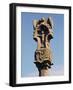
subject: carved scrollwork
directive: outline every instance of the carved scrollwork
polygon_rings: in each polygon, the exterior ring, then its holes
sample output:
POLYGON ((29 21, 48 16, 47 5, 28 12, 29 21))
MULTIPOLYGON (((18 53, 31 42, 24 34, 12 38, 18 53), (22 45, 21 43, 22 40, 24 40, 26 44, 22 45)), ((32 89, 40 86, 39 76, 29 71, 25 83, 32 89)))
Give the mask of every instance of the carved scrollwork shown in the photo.
POLYGON ((35 60, 38 62, 42 62, 46 60, 51 61, 52 59, 52 55, 51 50, 48 50, 47 48, 43 48, 39 50, 36 50, 35 55, 35 60))
MULTIPOLYGON (((34 40, 37 42, 37 48, 35 52, 35 61, 41 63, 45 62, 46 60, 48 64, 51 64, 52 56, 52 54, 50 46, 50 41, 53 37, 53 32, 52 27, 53 29, 53 24, 51 18, 46 19, 44 18, 43 18, 39 20, 34 20, 33 23, 34 30, 33 35, 34 40)), ((44 64, 45 66, 45 63, 44 64)), ((46 63, 46 65, 47 65, 47 64, 46 63)))

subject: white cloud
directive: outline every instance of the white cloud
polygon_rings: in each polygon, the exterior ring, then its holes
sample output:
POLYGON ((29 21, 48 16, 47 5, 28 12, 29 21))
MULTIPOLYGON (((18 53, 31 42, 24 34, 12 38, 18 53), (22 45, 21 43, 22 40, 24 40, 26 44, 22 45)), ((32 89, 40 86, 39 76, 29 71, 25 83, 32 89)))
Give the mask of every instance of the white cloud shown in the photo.
MULTIPOLYGON (((64 75, 64 66, 62 65, 60 66, 52 66, 50 70, 49 68, 49 76, 57 76, 64 75)), ((27 77, 37 77, 39 73, 37 69, 36 71, 29 73, 26 75, 24 76, 27 77)))
POLYGON ((33 73, 30 73, 24 76, 27 77, 33 77, 38 76, 38 72, 34 73, 36 72, 31 72, 33 73))
POLYGON ((56 76, 60 75, 58 76, 63 75, 64 75, 64 66, 55 66, 57 67, 52 67, 50 71, 50 76, 51 76, 58 75, 56 76))

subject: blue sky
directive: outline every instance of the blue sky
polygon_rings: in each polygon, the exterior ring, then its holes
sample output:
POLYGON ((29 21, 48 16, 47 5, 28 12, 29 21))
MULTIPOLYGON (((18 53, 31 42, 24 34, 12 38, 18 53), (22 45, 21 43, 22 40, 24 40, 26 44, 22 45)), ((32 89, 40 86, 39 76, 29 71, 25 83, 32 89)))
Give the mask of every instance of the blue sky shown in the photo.
POLYGON ((54 64, 51 69, 50 73, 51 77, 53 75, 58 75, 56 76, 60 75, 63 75, 64 73, 64 15, 62 14, 54 14, 50 13, 52 14, 44 13, 34 13, 22 12, 21 15, 21 77, 29 77, 38 76, 38 71, 34 63, 33 64, 34 60, 34 53, 37 47, 37 43, 33 40, 33 20, 36 19, 38 20, 42 18, 42 17, 46 17, 44 18, 48 19, 46 18, 51 17, 53 21, 54 25, 53 29, 54 33, 54 37, 51 41, 51 46, 53 55, 53 59, 52 61, 54 64))

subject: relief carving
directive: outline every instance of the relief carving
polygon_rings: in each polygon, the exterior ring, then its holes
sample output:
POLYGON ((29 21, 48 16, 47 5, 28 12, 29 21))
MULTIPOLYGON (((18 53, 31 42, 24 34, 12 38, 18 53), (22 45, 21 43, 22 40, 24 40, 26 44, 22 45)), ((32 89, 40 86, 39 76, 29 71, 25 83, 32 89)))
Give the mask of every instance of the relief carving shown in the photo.
POLYGON ((53 37, 53 23, 50 17, 48 19, 42 18, 39 20, 34 20, 33 23, 34 32, 33 33, 33 38, 37 43, 37 48, 35 52, 35 62, 39 70, 38 64, 41 64, 39 65, 40 67, 43 63, 43 67, 46 65, 48 65, 49 68, 52 64, 52 54, 50 45, 50 41, 53 37))

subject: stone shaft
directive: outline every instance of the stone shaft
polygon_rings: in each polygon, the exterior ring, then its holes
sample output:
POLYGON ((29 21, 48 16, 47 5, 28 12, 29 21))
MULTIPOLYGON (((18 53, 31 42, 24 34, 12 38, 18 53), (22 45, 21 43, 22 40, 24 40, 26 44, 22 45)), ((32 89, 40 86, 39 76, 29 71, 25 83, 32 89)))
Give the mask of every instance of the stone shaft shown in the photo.
POLYGON ((49 74, 49 72, 48 67, 45 69, 43 69, 39 70, 39 76, 48 76, 49 74))

